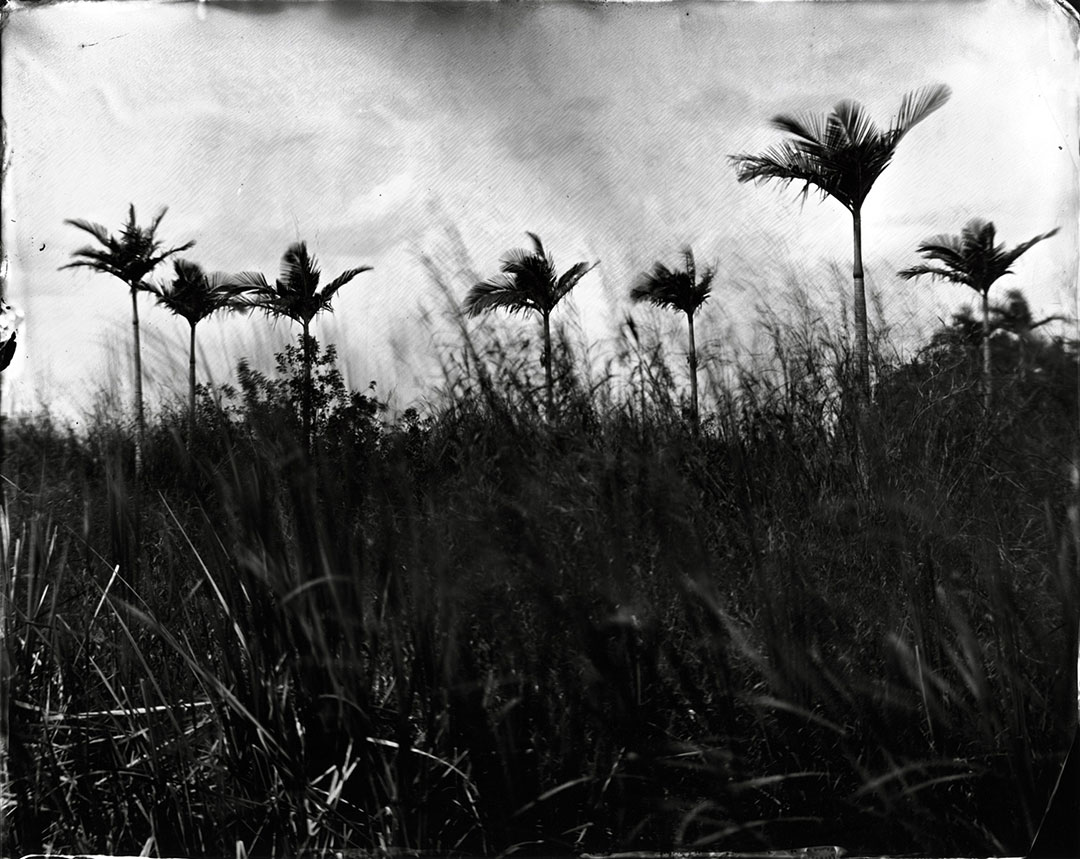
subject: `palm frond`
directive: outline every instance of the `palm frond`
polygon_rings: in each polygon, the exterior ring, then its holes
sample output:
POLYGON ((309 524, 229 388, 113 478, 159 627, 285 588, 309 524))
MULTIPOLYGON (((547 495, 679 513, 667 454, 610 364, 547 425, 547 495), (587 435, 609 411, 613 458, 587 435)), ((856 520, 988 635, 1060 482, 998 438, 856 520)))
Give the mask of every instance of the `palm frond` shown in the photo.
POLYGON ((113 262, 113 257, 109 250, 94 248, 90 246, 85 246, 72 252, 72 256, 77 258, 62 266, 58 270, 73 268, 85 267, 108 273, 116 274, 116 267, 113 262))
POLYGON ((82 219, 65 219, 64 223, 84 231, 92 235, 103 245, 109 246, 110 242, 110 236, 106 228, 100 224, 82 219))
POLYGON ((463 303, 463 310, 469 316, 476 316, 494 310, 505 310, 511 314, 520 313, 539 309, 533 297, 521 288, 516 279, 510 276, 503 275, 477 283, 469 290, 463 303))
POLYGON ((731 156, 736 163, 737 179, 740 183, 753 181, 758 184, 773 180, 777 181, 783 186, 793 183, 800 184, 799 195, 805 200, 813 188, 824 198, 839 189, 839 176, 836 170, 819 158, 809 154, 792 142, 784 142, 769 148, 759 155, 745 155, 731 156))
POLYGON ((695 309, 706 301, 710 297, 713 283, 717 273, 716 267, 710 265, 703 271, 694 288, 697 301, 695 309))
POLYGON ((599 261, 592 263, 582 261, 575 264, 560 276, 555 289, 553 305, 557 304, 573 289, 582 278, 586 274, 598 265, 599 261))
POLYGON ((196 245, 196 240, 191 240, 183 244, 159 251, 148 258, 148 262, 152 263, 151 268, 156 267, 156 265, 175 254, 184 252, 190 249, 196 245))
POLYGON ((772 117, 771 124, 775 127, 790 134, 799 140, 800 144, 809 144, 813 146, 820 146, 825 134, 825 123, 822 116, 809 114, 799 116, 788 114, 783 114, 772 117))
POLYGON ((1018 258, 1029 250, 1036 244, 1055 235, 1059 232, 1060 227, 1056 227, 1045 233, 1036 236, 1018 245, 1004 255, 1003 260, 1006 266, 1010 266, 1018 258))
POLYGON ((320 274, 315 258, 309 253, 305 242, 301 241, 289 246, 282 258, 278 288, 281 293, 287 292, 300 296, 313 297, 318 289, 320 274))
POLYGON ((538 235, 532 232, 527 231, 526 234, 532 242, 534 247, 534 254, 539 257, 547 259, 548 256, 538 235))
POLYGON ((954 268, 963 266, 966 258, 965 250, 960 240, 956 237, 945 235, 937 235, 920 243, 917 248, 917 252, 926 259, 937 261, 954 268))
POLYGON ((857 102, 847 100, 837 103, 827 125, 834 134, 838 131, 837 138, 840 145, 859 148, 869 146, 881 138, 881 131, 867 114, 864 106, 857 102))
POLYGON ((962 279, 963 275, 955 269, 942 266, 917 265, 902 270, 898 272, 898 276, 904 279, 911 279, 923 276, 929 276, 954 282, 967 283, 962 279))
POLYGON ((935 84, 907 93, 903 98, 900 109, 893 121, 890 132, 894 146, 911 129, 945 104, 951 96, 951 89, 945 84, 935 84))
POLYGON ((508 274, 534 277, 544 281, 554 279, 554 266, 551 260, 546 256, 529 252, 523 249, 513 249, 505 255, 501 265, 501 271, 508 274))
POLYGON ((237 287, 255 292, 270 289, 270 285, 262 273, 253 271, 241 271, 243 272, 231 273, 227 275, 231 283, 235 284, 237 287))
POLYGON ((694 255, 691 247, 688 245, 683 248, 681 252, 684 260, 684 267, 692 283, 696 282, 696 267, 694 255))
MULTIPOLYGON (((147 230, 148 234, 152 236, 156 233, 157 229, 168 210, 168 206, 161 208, 159 212, 153 218, 150 225, 147 230)), ((134 206, 131 204, 130 211, 130 216, 133 224, 135 220, 135 213, 134 206)))
POLYGON ((327 310, 332 310, 330 303, 333 297, 339 289, 355 278, 358 274, 373 270, 371 266, 360 266, 346 271, 340 275, 324 287, 320 294, 323 307, 327 310))

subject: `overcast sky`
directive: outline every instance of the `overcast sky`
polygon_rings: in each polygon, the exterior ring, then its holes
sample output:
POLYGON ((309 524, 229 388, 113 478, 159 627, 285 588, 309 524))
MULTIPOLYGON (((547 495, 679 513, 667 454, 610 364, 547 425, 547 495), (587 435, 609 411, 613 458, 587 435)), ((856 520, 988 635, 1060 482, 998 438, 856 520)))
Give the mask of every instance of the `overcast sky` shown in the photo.
MULTIPOLYGON (((374 265, 339 294, 333 318, 321 317, 313 331, 337 343, 359 388, 372 378, 406 405, 433 364, 424 310, 441 311, 442 300, 418 258, 428 252, 441 261, 459 298, 467 288, 460 251, 481 276, 494 273, 505 250, 526 244, 525 230, 539 232, 561 268, 583 259, 603 262, 578 285, 572 310, 590 338, 603 342, 629 307, 625 296, 636 274, 686 244, 721 270, 703 336, 719 348, 765 299, 779 307, 792 275, 828 291, 831 265, 850 273, 851 217, 836 201, 799 203, 794 190, 738 184, 728 155, 759 150, 781 138, 767 122, 776 112, 827 111, 843 97, 861 101, 886 126, 905 92, 937 81, 953 88, 952 100, 907 137, 863 208, 867 274, 892 321, 926 329, 973 296, 964 288, 898 280, 895 271, 916 262, 915 245, 933 234, 958 231, 973 216, 989 217, 1010 246, 1060 224, 1063 233, 1031 250, 998 288, 1020 287, 1039 313, 1076 311, 1078 240, 1078 30, 1054 2, 654 3, 150 3, 130 0, 58 5, 13 12, 3 35, 3 109, 13 158, 2 209, 10 260, 8 300, 24 311, 20 354, 5 380, 4 406, 79 403, 128 359, 131 303, 120 282, 81 270, 58 271, 84 237, 62 220, 78 216, 119 230, 131 201, 144 221, 167 204, 159 235, 169 244, 197 240, 188 257, 210 270, 258 269, 273 277, 287 244, 305 238, 329 279, 348 266, 374 265)), ((204 368, 224 382, 241 354, 263 361, 292 329, 256 320, 210 321, 203 330, 204 368)), ((142 308, 149 389, 184 391, 186 324, 146 302, 142 308)))

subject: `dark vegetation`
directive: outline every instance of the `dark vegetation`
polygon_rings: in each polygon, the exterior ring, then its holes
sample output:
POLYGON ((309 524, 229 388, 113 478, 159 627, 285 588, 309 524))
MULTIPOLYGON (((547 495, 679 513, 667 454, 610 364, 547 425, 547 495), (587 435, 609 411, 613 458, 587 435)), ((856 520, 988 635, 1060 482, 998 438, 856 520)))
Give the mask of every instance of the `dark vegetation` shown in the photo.
POLYGON ((891 358, 886 335, 867 324, 860 207, 903 137, 950 98, 947 86, 911 92, 887 128, 877 127, 856 102, 841 102, 828 116, 775 117, 787 139, 762 153, 734 156, 738 180, 788 183, 842 203, 853 217, 853 313, 838 333, 818 314, 761 320, 772 354, 735 362, 720 379, 707 357, 700 391, 694 321, 716 269, 653 267, 631 297, 687 314, 690 393, 686 398, 660 341, 627 318, 624 339, 603 371, 551 321, 553 311, 591 266, 583 261, 560 273, 538 238, 505 258, 498 276, 472 284, 461 309, 472 316, 498 310, 540 316, 544 356, 488 327, 468 330, 446 355, 443 385, 422 405, 391 418, 373 388, 352 390, 309 326, 366 266, 349 269, 321 288, 318 264, 302 242, 288 248, 273 286, 261 273, 213 274, 177 259, 173 284, 150 284, 150 271, 192 243, 165 249, 155 234, 164 213, 140 228, 133 207, 119 235, 89 221, 68 221, 94 239, 72 262, 121 279, 133 297, 134 427, 105 400, 79 433, 41 414, 5 424, 2 497, 3 849, 8 852, 85 851, 197 856, 300 856, 334 851, 563 854, 631 848, 760 849, 836 843, 855 853, 1024 854, 1076 727, 1080 549, 1079 343, 1048 337, 1018 292, 992 309, 989 288, 1043 234, 1008 252, 983 220, 918 248, 934 265, 906 269, 970 285, 982 299, 981 320, 962 310, 910 359, 891 358), (241 361, 233 386, 198 386, 195 373, 196 324, 216 311, 241 309, 299 322, 302 332, 267 375, 241 361), (149 292, 190 324, 188 397, 145 420, 139 362, 138 292, 149 292))
POLYGON ((860 407, 860 374, 848 342, 817 321, 770 325, 774 352, 701 389, 700 420, 642 329, 599 379, 564 335, 555 337, 546 368, 526 346, 481 328, 447 356, 444 386, 422 407, 391 420, 373 389, 349 390, 330 348, 308 339, 282 352, 274 375, 239 366, 235 386, 199 387, 193 438, 186 401, 151 415, 138 477, 132 428, 102 408, 79 434, 42 415, 7 422, 6 515, 3 521, 4 678, 10 775, 4 822, 11 854, 61 850, 198 856, 298 854, 344 848, 556 853, 684 845, 729 850, 835 843, 862 852, 1019 855, 1027 849, 1075 726, 1080 512, 1077 507, 1077 344, 1048 337, 1015 295, 993 317, 993 407, 983 406, 982 322, 961 313, 910 360, 892 361, 877 342, 873 402, 860 407))

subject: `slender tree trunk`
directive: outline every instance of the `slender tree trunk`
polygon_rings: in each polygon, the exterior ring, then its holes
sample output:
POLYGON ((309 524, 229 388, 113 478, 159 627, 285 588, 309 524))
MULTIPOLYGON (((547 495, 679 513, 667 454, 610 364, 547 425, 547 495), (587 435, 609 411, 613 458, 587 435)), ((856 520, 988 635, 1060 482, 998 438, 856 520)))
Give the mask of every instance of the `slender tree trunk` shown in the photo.
POLYGON ((194 443, 195 434, 196 396, 196 323, 192 322, 190 328, 189 373, 189 409, 188 432, 189 451, 194 443))
POLYGON ((858 389, 861 400, 865 403, 869 402, 870 389, 868 333, 865 288, 862 254, 861 209, 855 208, 852 213, 853 217, 853 271, 854 291, 855 353, 858 389))
POLYGON ((982 294, 983 376, 983 394, 984 408, 987 412, 991 408, 992 388, 992 370, 990 336, 990 316, 988 296, 988 290, 984 290, 982 294))
POLYGON ((134 346, 134 393, 136 412, 135 467, 136 479, 141 475, 143 462, 145 435, 145 421, 143 397, 140 332, 136 284, 130 284, 133 313, 132 319, 134 346))
POLYGON ((644 434, 646 407, 646 382, 644 364, 643 359, 639 352, 638 359, 639 395, 640 405, 640 422, 644 434))
POLYGON ((699 425, 698 384, 697 373, 697 362, 695 336, 694 319, 693 313, 687 313, 689 337, 689 354, 688 359, 689 363, 691 387, 691 416, 692 430, 696 435, 699 425))
POLYGON ((547 417, 550 422, 554 419, 554 394, 553 385, 551 335, 550 328, 550 312, 544 312, 543 317, 544 355, 546 399, 546 407, 547 417))
POLYGON ((311 358, 309 338, 309 323, 305 321, 302 324, 304 375, 304 382, 302 398, 302 430, 305 450, 309 455, 311 452, 311 390, 312 386, 311 367, 311 358))

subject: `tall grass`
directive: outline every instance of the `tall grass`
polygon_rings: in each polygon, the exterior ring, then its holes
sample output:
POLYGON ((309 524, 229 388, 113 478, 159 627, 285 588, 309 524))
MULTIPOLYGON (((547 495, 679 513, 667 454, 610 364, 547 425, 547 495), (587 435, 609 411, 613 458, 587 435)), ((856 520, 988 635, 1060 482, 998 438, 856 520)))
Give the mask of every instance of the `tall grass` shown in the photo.
POLYGON ((1010 343, 996 344, 1002 379, 995 412, 984 414, 976 382, 978 363, 962 350, 932 349, 900 363, 879 340, 876 407, 859 412, 846 338, 824 314, 807 313, 795 323, 764 317, 770 354, 740 360, 704 390, 702 433, 692 434, 661 345, 638 327, 603 372, 591 371, 571 337, 559 338, 554 358, 557 420, 542 421, 543 383, 533 349, 486 326, 461 335, 429 408, 389 422, 371 392, 349 392, 329 351, 315 350, 315 452, 304 455, 298 419, 298 346, 282 353, 276 378, 241 367, 235 387, 202 391, 199 438, 185 448, 182 409, 157 415, 148 438, 142 482, 135 484, 129 432, 97 413, 82 436, 39 416, 10 422, 10 498, 3 530, 3 627, 10 778, 3 823, 13 852, 76 851, 291 856, 352 848, 494 854, 675 847, 750 849, 830 843, 865 852, 1013 853, 1026 850, 1076 723, 1077 498, 1066 471, 1076 455, 1076 347, 1045 344, 1023 378, 1010 376, 1010 343))

